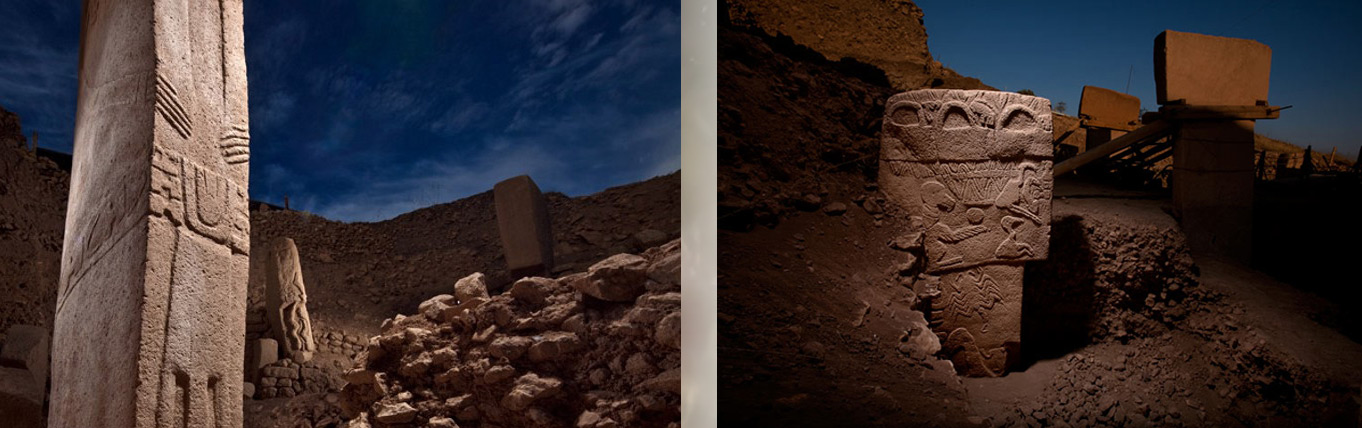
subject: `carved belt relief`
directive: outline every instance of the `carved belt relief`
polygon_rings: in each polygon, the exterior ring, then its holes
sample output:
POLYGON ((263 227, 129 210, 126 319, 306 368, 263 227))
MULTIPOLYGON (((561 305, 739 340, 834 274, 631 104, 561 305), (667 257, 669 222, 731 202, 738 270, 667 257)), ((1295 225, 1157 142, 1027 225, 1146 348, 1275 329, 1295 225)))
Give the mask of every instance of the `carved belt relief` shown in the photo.
POLYGON ((913 216, 911 223, 922 227, 921 231, 926 273, 940 276, 940 294, 931 300, 930 324, 941 338, 948 357, 957 351, 971 354, 965 359, 985 366, 973 373, 999 374, 1007 357, 1003 343, 1019 341, 1015 320, 999 331, 998 322, 1020 317, 1020 276, 1005 269, 1020 271, 1023 261, 1046 258, 1048 251, 1052 157, 1050 144, 1052 132, 1048 100, 1004 92, 950 90, 919 90, 892 96, 886 111, 881 158, 881 186, 913 216))
POLYGON ((176 226, 185 225, 191 230, 218 243, 229 246, 235 253, 246 254, 249 242, 249 215, 246 210, 248 198, 247 191, 232 180, 157 146, 153 152, 152 193, 150 208, 152 214, 169 219, 176 226))

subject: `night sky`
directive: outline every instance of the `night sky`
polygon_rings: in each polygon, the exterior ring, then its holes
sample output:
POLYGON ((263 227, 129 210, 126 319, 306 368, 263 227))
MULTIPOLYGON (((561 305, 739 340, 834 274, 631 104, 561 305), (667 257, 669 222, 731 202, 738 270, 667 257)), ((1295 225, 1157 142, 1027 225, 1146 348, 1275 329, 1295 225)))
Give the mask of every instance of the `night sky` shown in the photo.
POLYGON ((1028 2, 977 2, 946 0, 921 0, 930 51, 936 59, 958 72, 1004 90, 1032 89, 1036 94, 1067 105, 1069 115, 1077 115, 1082 86, 1091 85, 1126 92, 1139 97, 1144 108, 1157 110, 1153 69, 1153 40, 1162 30, 1173 30, 1256 40, 1272 48, 1269 104, 1295 107, 1282 111, 1279 119, 1257 121, 1256 132, 1328 154, 1335 145, 1341 154, 1352 160, 1362 145, 1362 124, 1357 107, 1362 95, 1362 1, 1209 0, 1205 1, 1160 0, 1136 2, 1057 0, 1043 3, 1044 7, 1028 2))
MULTIPOLYGON (((679 170, 680 29, 678 1, 586 0, 510 1, 257 1, 247 0, 245 26, 252 142, 250 197, 281 205, 286 194, 292 207, 343 221, 374 221, 489 190, 498 180, 529 173, 543 189, 578 196, 679 170)), ((25 133, 38 132, 40 146, 70 153, 76 97, 80 1, 3 0, 0 11, 0 106, 20 114, 25 133)))

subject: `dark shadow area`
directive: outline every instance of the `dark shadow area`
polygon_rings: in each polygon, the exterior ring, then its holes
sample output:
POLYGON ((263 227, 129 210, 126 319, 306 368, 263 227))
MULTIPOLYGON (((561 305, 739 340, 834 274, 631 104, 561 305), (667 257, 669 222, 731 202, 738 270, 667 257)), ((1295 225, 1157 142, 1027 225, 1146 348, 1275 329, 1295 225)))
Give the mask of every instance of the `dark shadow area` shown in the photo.
POLYGON ((1022 349, 1021 370, 1040 360, 1059 357, 1088 345, 1090 325, 1096 317, 1098 306, 1095 301, 1096 269, 1094 263, 1097 256, 1089 246, 1080 216, 1068 216, 1052 223, 1049 259, 1027 263, 1024 276, 1022 323, 1022 349))
MULTIPOLYGON (((1358 247, 1362 240, 1362 219, 1357 215, 1362 209, 1362 178, 1356 175, 1325 176, 1317 175, 1311 177, 1258 182, 1255 187, 1253 231, 1253 266, 1281 281, 1334 302, 1353 302, 1362 300, 1362 282, 1359 278, 1359 268, 1362 264, 1362 253, 1358 247)), ((1326 310, 1310 315, 1313 319, 1340 332, 1362 344, 1362 314, 1356 311, 1326 310)))

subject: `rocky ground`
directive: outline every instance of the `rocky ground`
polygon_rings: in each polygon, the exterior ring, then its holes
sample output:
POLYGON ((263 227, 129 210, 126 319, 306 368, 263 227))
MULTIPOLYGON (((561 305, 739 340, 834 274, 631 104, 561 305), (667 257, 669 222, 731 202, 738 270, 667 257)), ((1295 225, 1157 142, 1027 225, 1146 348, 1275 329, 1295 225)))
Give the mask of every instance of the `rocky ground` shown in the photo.
POLYGON ((342 396, 342 409, 350 427, 387 426, 575 426, 579 427, 678 426, 680 415, 680 240, 638 254, 618 254, 591 266, 588 271, 554 279, 534 277, 517 280, 505 294, 489 296, 482 273, 462 278, 448 293, 430 298, 411 315, 385 320, 380 336, 371 338, 356 367, 344 374, 348 383, 342 396))
MULTIPOLYGON (((897 89, 877 68, 851 59, 834 60, 760 24, 732 19, 720 27, 719 151, 725 162, 719 172, 719 354, 720 414, 725 423, 797 426, 1081 426, 1101 425, 1358 426, 1362 348, 1327 321, 1346 313, 1340 306, 1247 268, 1189 252, 1175 220, 1168 213, 1167 195, 1064 180, 1056 183, 1050 260, 1028 264, 1024 286, 1022 365, 1000 378, 965 378, 933 354, 941 348, 921 310, 932 296, 916 277, 901 276, 908 255, 895 248, 908 222, 877 187, 879 123, 884 101, 897 89)), ((1067 137, 1057 119, 1056 137, 1067 137)))

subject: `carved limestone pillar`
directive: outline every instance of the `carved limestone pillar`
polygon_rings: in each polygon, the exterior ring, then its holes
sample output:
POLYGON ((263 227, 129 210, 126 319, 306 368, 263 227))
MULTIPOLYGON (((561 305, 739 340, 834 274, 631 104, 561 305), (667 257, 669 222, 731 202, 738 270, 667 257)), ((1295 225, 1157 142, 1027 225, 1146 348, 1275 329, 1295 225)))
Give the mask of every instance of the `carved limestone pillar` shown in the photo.
POLYGON ((242 373, 249 245, 248 188, 249 133, 241 0, 195 1, 169 0, 84 1, 72 176, 53 338, 50 427, 240 427, 242 423, 242 373))
POLYGON ((271 245, 270 252, 266 262, 266 310, 272 333, 284 357, 300 362, 309 361, 316 349, 307 308, 307 296, 297 249, 293 240, 289 238, 277 238, 271 245))
POLYGON ((1048 99, 1007 92, 927 89, 896 94, 887 101, 878 181, 888 196, 910 214, 911 235, 926 288, 935 288, 928 317, 943 346, 942 355, 952 360, 960 373, 973 376, 998 376, 1019 357, 1020 343, 1023 266, 1026 261, 1046 258, 1048 252, 1052 175, 1052 117, 1048 99))

